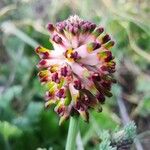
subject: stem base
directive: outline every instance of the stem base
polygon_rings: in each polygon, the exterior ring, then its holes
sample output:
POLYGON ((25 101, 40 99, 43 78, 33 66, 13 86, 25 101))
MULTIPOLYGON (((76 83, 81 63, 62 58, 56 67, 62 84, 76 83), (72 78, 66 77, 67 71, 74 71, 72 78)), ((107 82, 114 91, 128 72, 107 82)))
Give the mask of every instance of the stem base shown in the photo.
POLYGON ((69 128, 68 133, 66 146, 65 150, 74 150, 75 148, 76 139, 79 126, 79 118, 77 117, 71 117, 70 120, 69 128))

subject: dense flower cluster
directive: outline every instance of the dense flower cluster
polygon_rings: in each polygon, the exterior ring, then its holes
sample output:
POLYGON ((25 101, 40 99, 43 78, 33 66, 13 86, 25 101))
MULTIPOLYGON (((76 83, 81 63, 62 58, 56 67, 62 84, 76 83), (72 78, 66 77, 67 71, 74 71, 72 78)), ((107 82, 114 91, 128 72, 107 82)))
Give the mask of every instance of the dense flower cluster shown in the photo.
POLYGON ((78 114, 87 122, 89 118, 88 112, 89 108, 94 108, 101 112, 101 104, 103 104, 105 100, 105 96, 111 97, 112 95, 110 91, 112 83, 116 83, 112 76, 115 71, 115 66, 114 57, 109 49, 114 45, 114 41, 112 41, 109 35, 104 33, 104 29, 91 22, 82 20, 77 16, 71 16, 70 18, 64 21, 60 22, 55 25, 49 23, 47 26, 51 36, 50 41, 53 44, 54 50, 49 50, 41 46, 36 48, 36 52, 39 56, 41 60, 38 65, 40 71, 38 75, 40 80, 42 84, 45 84, 48 90, 45 95, 45 106, 48 107, 54 104, 56 105, 55 110, 60 117, 60 124, 65 120, 71 115, 78 114))

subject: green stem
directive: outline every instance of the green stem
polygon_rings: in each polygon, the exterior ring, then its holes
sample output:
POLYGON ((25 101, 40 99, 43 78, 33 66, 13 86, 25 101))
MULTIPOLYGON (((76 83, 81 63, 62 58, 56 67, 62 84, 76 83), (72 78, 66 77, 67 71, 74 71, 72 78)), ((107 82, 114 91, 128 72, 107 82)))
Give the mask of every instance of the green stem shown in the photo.
POLYGON ((4 138, 5 145, 5 149, 7 150, 11 150, 9 142, 7 138, 4 138))
POLYGON ((79 118, 77 117, 71 117, 70 120, 69 128, 68 133, 67 141, 66 145, 66 149, 64 150, 74 150, 75 149, 76 137, 78 132, 79 124, 79 118))

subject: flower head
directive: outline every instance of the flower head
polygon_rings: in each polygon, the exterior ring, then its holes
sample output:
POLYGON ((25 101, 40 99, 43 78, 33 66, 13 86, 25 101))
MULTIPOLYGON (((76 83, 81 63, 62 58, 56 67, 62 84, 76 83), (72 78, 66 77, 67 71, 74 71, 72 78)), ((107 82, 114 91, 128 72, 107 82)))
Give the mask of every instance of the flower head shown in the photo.
POLYGON ((105 96, 109 97, 113 95, 110 93, 111 86, 115 81, 112 76, 115 71, 115 65, 114 58, 110 50, 109 50, 114 44, 109 35, 104 33, 104 29, 91 22, 82 20, 77 16, 75 15, 64 21, 60 22, 55 25, 49 23, 47 26, 48 32, 49 30, 51 36, 50 41, 53 44, 54 50, 49 50, 41 46, 36 48, 36 52, 39 56, 41 60, 37 66, 40 70, 38 75, 40 80, 42 84, 45 84, 48 90, 45 95, 45 106, 48 107, 54 104, 56 105, 55 110, 60 117, 60 124, 70 116, 76 114, 80 114, 82 118, 87 122, 89 118, 89 114, 88 112, 89 108, 93 108, 101 112, 101 104, 103 104, 105 100, 105 96))

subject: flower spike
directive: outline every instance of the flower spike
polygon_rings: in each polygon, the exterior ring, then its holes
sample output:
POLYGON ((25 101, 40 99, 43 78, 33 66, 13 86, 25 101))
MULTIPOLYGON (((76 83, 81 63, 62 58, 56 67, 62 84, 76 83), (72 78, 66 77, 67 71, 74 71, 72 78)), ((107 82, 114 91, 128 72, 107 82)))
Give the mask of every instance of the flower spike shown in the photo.
POLYGON ((53 45, 54 50, 49 50, 41 46, 37 47, 35 50, 39 56, 41 60, 37 66, 40 70, 38 74, 40 82, 47 86, 47 91, 45 95, 45 107, 49 107, 54 104, 56 106, 55 111, 60 117, 60 124, 70 117, 72 115, 79 114, 85 121, 89 122, 89 109, 93 108, 101 113, 102 109, 101 104, 105 103, 105 97, 111 97, 112 93, 110 92, 112 84, 116 82, 112 75, 115 71, 115 62, 111 52, 110 48, 114 46, 114 42, 108 34, 104 33, 104 28, 99 26, 89 21, 85 21, 81 19, 75 15, 61 22, 59 22, 55 25, 51 23, 47 24, 47 28, 50 34, 51 39, 50 40, 53 45))

